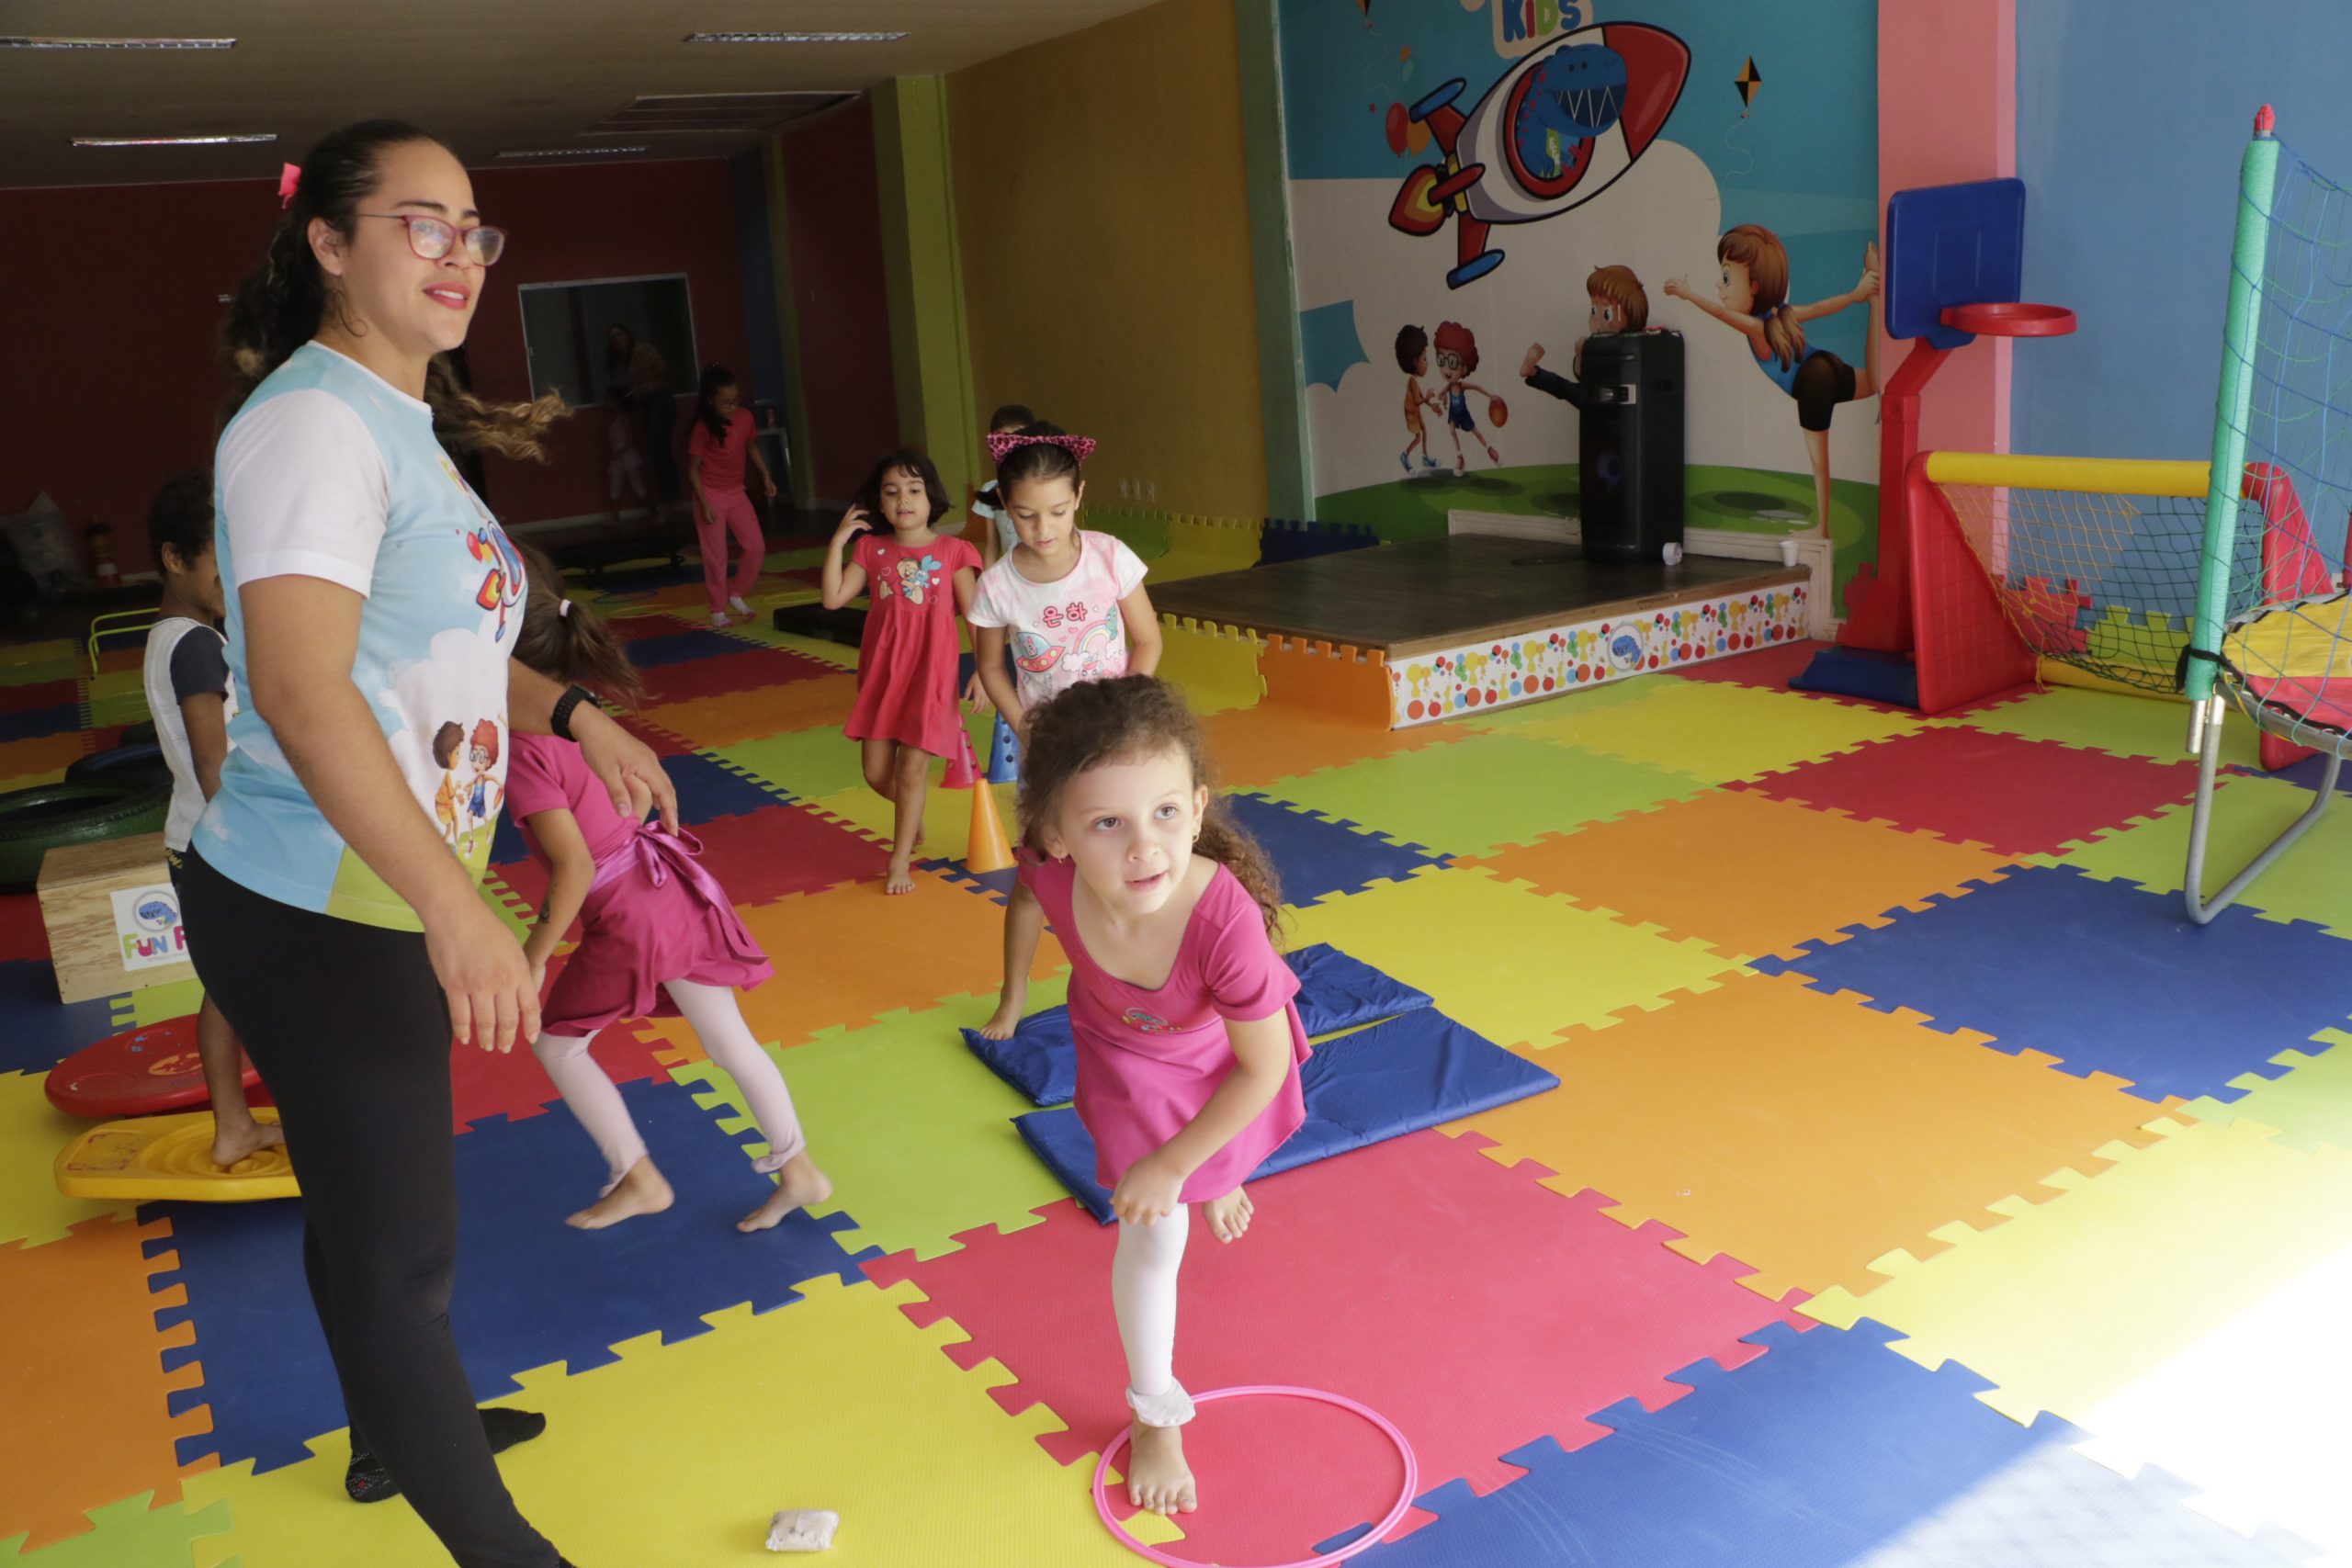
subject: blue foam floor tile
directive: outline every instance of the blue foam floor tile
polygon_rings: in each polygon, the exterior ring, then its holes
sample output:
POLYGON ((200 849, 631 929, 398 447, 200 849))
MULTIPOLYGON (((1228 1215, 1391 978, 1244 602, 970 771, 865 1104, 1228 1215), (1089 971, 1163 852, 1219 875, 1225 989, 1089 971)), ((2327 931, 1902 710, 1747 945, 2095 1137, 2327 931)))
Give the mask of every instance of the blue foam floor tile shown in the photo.
POLYGON ((78 703, 0 712, 0 742, 51 736, 81 728, 82 709, 78 703))
POLYGON ((1549 1437, 1502 1457, 1529 1473, 1481 1499, 1457 1481, 1419 1499, 1438 1521, 1359 1559, 1372 1568, 1671 1565, 1675 1568, 2245 1568, 2308 1562, 2317 1549, 2278 1530, 2247 1539, 2180 1505, 2188 1490, 2151 1469, 2131 1481, 2071 1450, 2086 1434, 2051 1416, 2021 1427, 1973 1397, 1988 1385, 1953 1362, 1932 1373, 1884 1348, 1894 1334, 1867 1318, 1849 1333, 1772 1325, 1749 1339, 1768 1351, 1734 1372, 1704 1360, 1672 1375, 1693 1391, 1652 1414, 1630 1399, 1591 1417, 1613 1434, 1568 1452, 1549 1437))
POLYGON ((1328 897, 1359 892, 1379 880, 1403 880, 1420 868, 1441 863, 1444 857, 1412 847, 1401 846, 1290 807, 1266 795, 1229 791, 1224 797, 1236 820, 1265 847, 1279 873, 1284 902, 1299 906, 1314 904, 1328 897))
MULTIPOLYGON (((673 1209, 594 1233, 571 1229, 563 1218, 593 1200, 605 1172, 591 1142, 561 1106, 517 1122, 489 1117, 456 1143, 460 1236, 451 1322, 478 1400, 514 1392, 514 1373, 561 1360, 574 1372, 614 1360, 609 1346, 658 1328, 670 1340, 706 1332, 702 1315, 747 1301, 763 1312, 799 1299, 794 1286, 828 1274, 860 1284, 859 1263, 881 1250, 848 1254, 832 1235, 856 1223, 842 1212, 818 1220, 797 1211, 774 1230, 744 1236, 733 1225, 771 1187, 686 1090, 664 1081, 622 1084, 622 1096, 679 1198, 673 1209)), ((213 1430, 178 1441, 182 1463, 216 1452, 224 1466, 250 1457, 263 1472, 308 1458, 305 1442, 347 1422, 303 1278, 299 1203, 148 1204, 141 1213, 172 1220, 172 1235, 151 1245, 151 1252, 177 1251, 179 1269, 155 1275, 155 1289, 183 1283, 187 1305, 157 1313, 158 1327, 193 1321, 195 1345, 165 1355, 170 1365, 200 1361, 203 1385, 173 1396, 175 1411, 209 1404, 213 1430)))
POLYGON ((742 653, 750 644, 708 630, 691 629, 682 632, 631 640, 626 646, 631 663, 640 670, 714 656, 742 653))
POLYGON ((0 962, 0 1072, 45 1073, 65 1056, 117 1032, 111 1001, 107 998, 67 1005, 59 1001, 55 972, 49 961, 0 962))
POLYGON ((2177 894, 2154 894, 2061 867, 2024 867, 1956 898, 1935 897, 1923 913, 1898 913, 1887 926, 1807 946, 1794 959, 1758 958, 1754 966, 1768 973, 1798 972, 1821 989, 1858 991, 1881 1011, 1907 1007, 1928 1015, 1939 1030, 1979 1030, 2007 1052, 2030 1047, 2057 1056, 2070 1074, 2106 1072, 2129 1080, 2142 1098, 2212 1096, 2226 1102, 2243 1095, 2229 1081, 2250 1071, 2276 1077, 2269 1059, 2352 1015, 2352 946, 2312 925, 2266 920, 2243 908, 2231 908, 2203 929, 2188 922, 2177 894))
POLYGON ((661 760, 675 788, 682 823, 687 827, 714 818, 751 814, 795 798, 786 791, 767 787, 707 758, 693 752, 662 756, 661 760))

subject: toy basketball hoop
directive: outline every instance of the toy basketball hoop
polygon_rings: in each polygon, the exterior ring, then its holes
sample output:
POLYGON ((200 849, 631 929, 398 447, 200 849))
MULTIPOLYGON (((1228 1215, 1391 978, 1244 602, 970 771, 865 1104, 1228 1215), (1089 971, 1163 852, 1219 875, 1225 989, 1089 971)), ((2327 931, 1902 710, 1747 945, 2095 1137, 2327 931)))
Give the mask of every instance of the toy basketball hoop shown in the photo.
POLYGON ((2063 307, 2012 301, 1996 301, 1955 305, 1939 312, 1941 324, 1955 331, 1971 334, 2012 337, 2050 337, 2070 334, 2077 328, 2075 311, 2063 307))

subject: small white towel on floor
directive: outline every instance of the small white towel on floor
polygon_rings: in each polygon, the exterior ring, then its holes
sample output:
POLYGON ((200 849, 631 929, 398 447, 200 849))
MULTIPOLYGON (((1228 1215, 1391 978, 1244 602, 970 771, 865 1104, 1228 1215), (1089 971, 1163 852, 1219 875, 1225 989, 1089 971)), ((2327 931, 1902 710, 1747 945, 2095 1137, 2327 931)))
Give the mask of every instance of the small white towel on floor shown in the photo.
POLYGON ((830 1549, 840 1522, 839 1513, 829 1510, 786 1509, 775 1513, 765 1545, 770 1551, 815 1551, 830 1549))

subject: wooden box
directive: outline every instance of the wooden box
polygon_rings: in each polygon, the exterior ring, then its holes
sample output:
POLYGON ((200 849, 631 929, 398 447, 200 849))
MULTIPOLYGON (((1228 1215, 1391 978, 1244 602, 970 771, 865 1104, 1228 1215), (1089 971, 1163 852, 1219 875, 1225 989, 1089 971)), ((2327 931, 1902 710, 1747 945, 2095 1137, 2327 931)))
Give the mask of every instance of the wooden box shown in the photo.
POLYGON ((43 860, 38 881, 38 896, 53 957, 61 999, 69 1003, 112 996, 191 977, 193 972, 176 897, 170 883, 162 832, 51 850, 43 860))

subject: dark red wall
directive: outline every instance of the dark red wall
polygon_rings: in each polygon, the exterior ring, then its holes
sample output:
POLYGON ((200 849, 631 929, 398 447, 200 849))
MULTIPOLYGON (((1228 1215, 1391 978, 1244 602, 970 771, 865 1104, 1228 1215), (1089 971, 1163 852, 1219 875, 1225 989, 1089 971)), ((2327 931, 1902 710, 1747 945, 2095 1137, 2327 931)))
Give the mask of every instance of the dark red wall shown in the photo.
POLYGON ((875 459, 899 444, 881 236, 871 105, 863 96, 851 107, 786 133, 781 140, 793 282, 815 493, 821 501, 845 502, 862 482, 875 459))
MULTIPOLYGON (((114 525, 118 558, 126 571, 150 565, 142 522, 151 493, 169 473, 209 463, 223 382, 216 352, 221 300, 256 256, 279 208, 273 181, 0 191, 0 336, 12 365, 0 384, 0 510, 17 511, 45 488, 77 525, 96 517, 114 525)), ((674 271, 689 275, 699 356, 741 365, 745 348, 741 273, 729 176, 718 160, 547 170, 475 170, 475 193, 487 218, 512 231, 509 253, 490 273, 468 344, 477 391, 496 399, 528 395, 517 285, 674 271)), ((604 512, 605 498, 602 418, 593 411, 559 427, 548 467, 488 458, 491 505, 510 524, 604 512)), ((863 167, 868 214, 875 204, 870 144, 863 167)))

